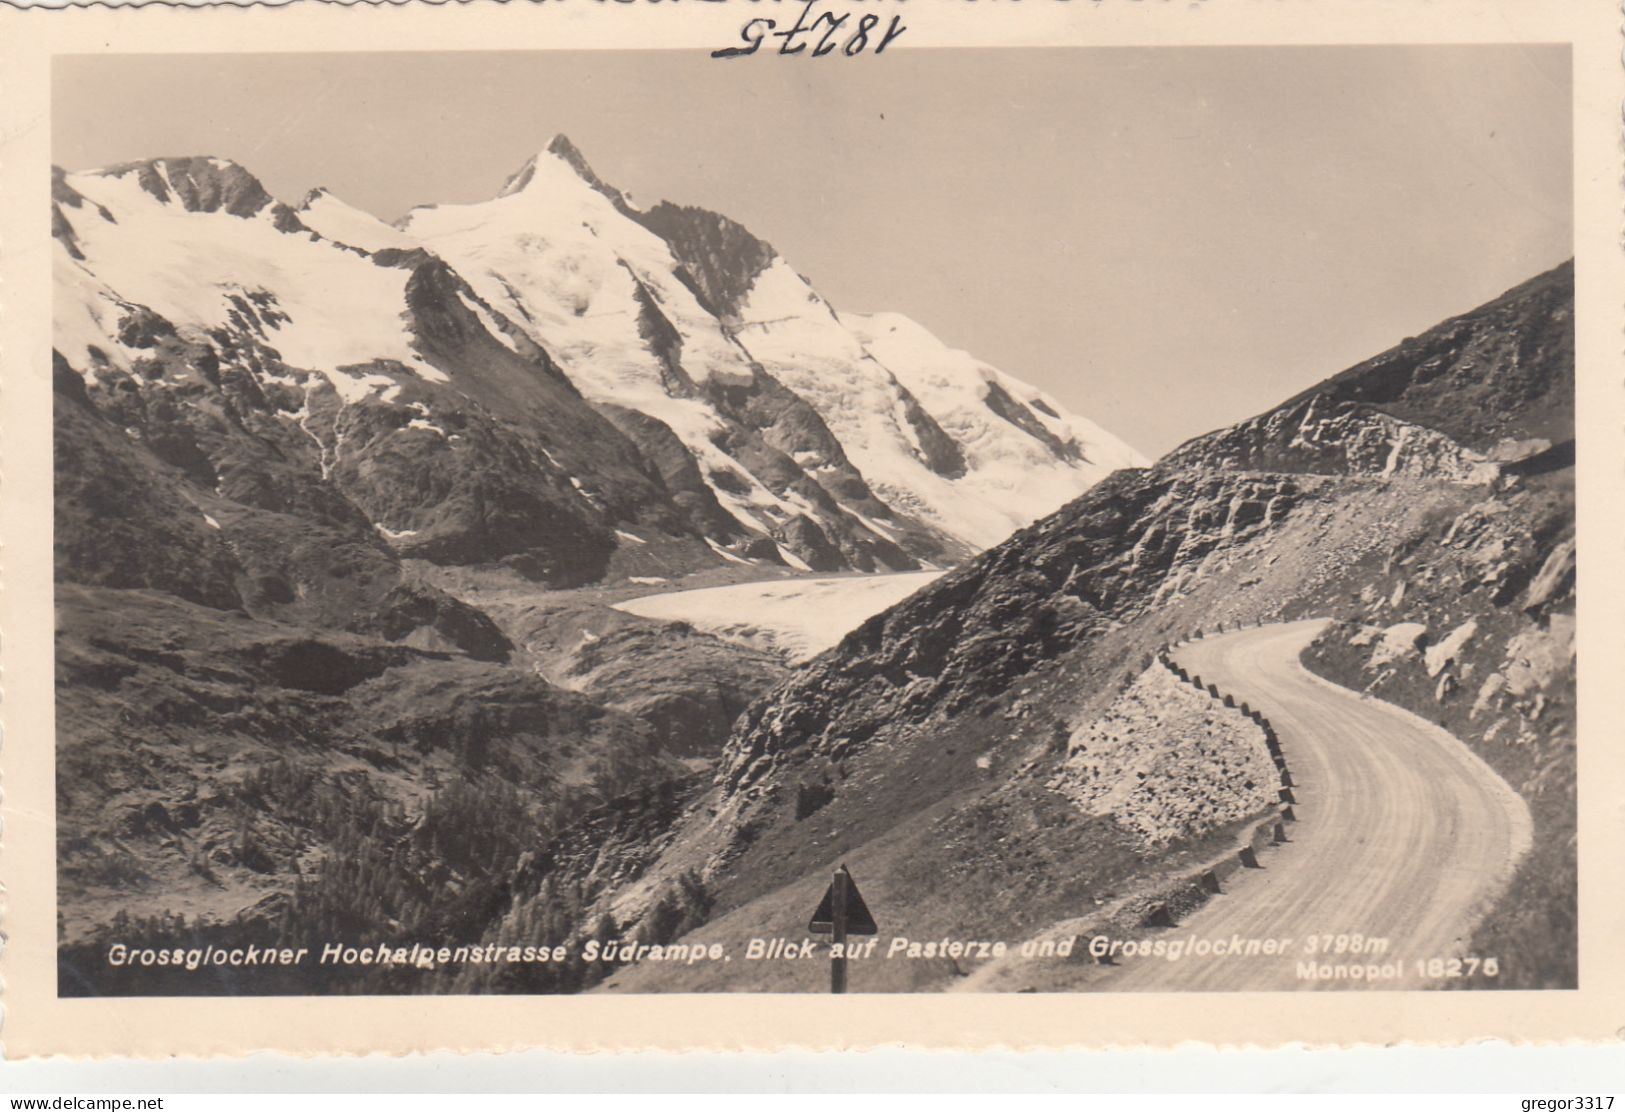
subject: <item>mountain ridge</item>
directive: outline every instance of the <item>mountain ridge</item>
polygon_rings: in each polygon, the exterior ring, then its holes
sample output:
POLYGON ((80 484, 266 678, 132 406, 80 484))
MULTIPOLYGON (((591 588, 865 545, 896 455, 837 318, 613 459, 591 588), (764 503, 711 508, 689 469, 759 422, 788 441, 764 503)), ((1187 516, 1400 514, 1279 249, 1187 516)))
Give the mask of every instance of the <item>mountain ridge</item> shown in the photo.
MULTIPOLYGON (((781 332, 803 309, 775 321, 739 316, 753 290, 782 262, 769 245, 720 214, 663 203, 643 212, 597 176, 578 149, 560 134, 516 172, 490 202, 413 209, 393 227, 317 187, 294 209, 272 198, 246 168, 217 158, 159 158, 76 174, 54 173, 53 228, 66 256, 59 266, 59 347, 65 361, 90 379, 144 365, 151 390, 163 388, 162 351, 124 345, 125 320, 141 316, 192 342, 250 349, 246 374, 310 383, 313 369, 339 393, 339 412, 455 404, 494 362, 515 385, 534 373, 493 352, 480 333, 567 386, 611 422, 584 424, 643 458, 646 474, 684 475, 686 499, 665 491, 672 509, 659 523, 675 544, 676 567, 735 558, 823 570, 905 569, 955 562, 1120 464, 1144 462, 1093 425, 1078 424, 1098 450, 1088 455, 1065 449, 1076 431, 1052 432, 1058 406, 988 378, 980 393, 1002 436, 965 445, 846 329, 826 303, 791 277, 792 293, 817 319, 809 350, 757 357, 741 334, 781 332), (864 427, 851 426, 845 405, 801 366, 808 359, 891 410, 864 427), (119 260, 144 239, 157 251, 161 281, 119 260), (341 308, 285 285, 309 280, 350 296, 341 308), (408 274, 404 288, 378 270, 408 274), (439 333, 419 334, 431 318, 439 333)), ((430 559, 466 560, 491 532, 490 522, 458 543, 430 548, 430 559)), ((497 549, 531 546, 519 565, 545 569, 563 558, 513 536, 497 549)), ((563 512, 637 526, 635 515, 588 505, 563 512)), ((413 522, 379 521, 386 538, 419 532, 413 522)), ((424 412, 407 414, 410 428, 441 428, 424 412)), ((630 491, 620 502, 647 503, 649 495, 630 491)), ((555 429, 549 450, 571 439, 555 429)))

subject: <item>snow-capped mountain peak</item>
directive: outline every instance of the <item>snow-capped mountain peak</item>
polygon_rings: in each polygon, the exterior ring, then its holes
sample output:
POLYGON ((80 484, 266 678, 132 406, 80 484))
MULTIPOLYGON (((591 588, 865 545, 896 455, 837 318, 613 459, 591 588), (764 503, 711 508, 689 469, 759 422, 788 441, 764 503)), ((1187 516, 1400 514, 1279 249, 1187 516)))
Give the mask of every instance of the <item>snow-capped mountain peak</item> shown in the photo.
MULTIPOLYGON (((842 314, 769 244, 724 215, 663 202, 644 212, 598 176, 579 149, 561 134, 522 166, 489 201, 416 207, 393 226, 317 187, 293 210, 275 200, 246 169, 218 158, 160 159, 56 178, 53 219, 59 244, 57 350, 94 385, 100 376, 146 375, 161 389, 168 378, 153 368, 153 327, 254 377, 262 392, 295 386, 306 393, 282 412, 307 433, 313 380, 331 384, 339 407, 395 407, 374 438, 421 432, 412 449, 446 463, 479 441, 534 501, 557 499, 591 531, 600 562, 619 535, 645 541, 648 527, 699 542, 703 560, 764 560, 819 570, 909 569, 955 562, 1069 500, 1114 468, 1144 463, 1133 451, 1035 389, 943 344, 906 317, 842 314)), ((507 512, 490 494, 459 504, 455 515, 395 493, 362 504, 389 543, 453 561, 479 560, 482 546, 548 546, 547 532, 521 516, 500 527, 478 515, 507 512), (474 531, 452 543, 452 528, 474 531)), ((345 481, 339 451, 371 451, 345 439, 342 410, 322 435, 321 481, 345 481)), ((398 469, 408 442, 388 440, 386 455, 398 469)), ((483 454, 457 466, 486 467, 483 454)))
POLYGON ((58 178, 53 221, 66 253, 57 267, 59 291, 56 315, 58 350, 73 364, 94 375, 100 365, 128 370, 145 357, 154 339, 129 322, 153 317, 187 343, 234 345, 264 351, 292 370, 319 373, 347 401, 398 386, 401 370, 432 380, 445 376, 422 360, 402 319, 408 274, 324 241, 239 165, 215 158, 163 158, 58 178))
POLYGON ((268 211, 287 230, 294 230, 290 210, 270 196, 257 177, 235 162, 211 156, 166 157, 121 164, 85 175, 134 182, 159 204, 176 205, 190 212, 220 212, 246 219, 268 211))
POLYGON ((595 172, 579 149, 562 132, 554 136, 545 147, 511 175, 497 194, 499 198, 526 191, 534 187, 545 189, 558 187, 559 179, 555 173, 549 173, 552 163, 560 163, 574 176, 600 194, 622 211, 631 211, 626 196, 619 190, 603 181, 595 172))

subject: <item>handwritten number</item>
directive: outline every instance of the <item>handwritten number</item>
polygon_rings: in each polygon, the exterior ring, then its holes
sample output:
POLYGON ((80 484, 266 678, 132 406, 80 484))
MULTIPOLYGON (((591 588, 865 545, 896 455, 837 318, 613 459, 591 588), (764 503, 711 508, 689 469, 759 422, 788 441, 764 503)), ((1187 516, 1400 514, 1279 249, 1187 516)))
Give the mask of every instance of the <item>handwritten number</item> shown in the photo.
POLYGON ((850 58, 861 54, 873 44, 875 54, 880 54, 908 29, 900 16, 894 16, 875 42, 870 35, 881 25, 882 17, 871 13, 862 15, 855 23, 855 29, 843 45, 838 42, 838 33, 846 26, 850 13, 821 12, 815 17, 811 15, 817 0, 802 0, 803 5, 793 25, 784 30, 778 30, 776 20, 758 17, 747 22, 740 31, 741 45, 718 49, 711 52, 713 58, 731 59, 756 54, 769 34, 782 40, 777 53, 781 55, 797 55, 806 51, 807 43, 802 37, 812 38, 822 30, 810 54, 814 59, 833 54, 839 45, 842 54, 850 58))
POLYGON ((831 41, 832 36, 847 20, 849 13, 841 13, 838 17, 827 12, 822 14, 814 24, 815 30, 819 22, 828 21, 829 27, 811 54, 815 57, 822 57, 835 50, 837 44, 831 41))
POLYGON ((712 52, 711 58, 732 58, 748 56, 754 54, 760 46, 767 33, 777 25, 773 19, 757 18, 747 22, 741 30, 741 39, 749 45, 742 47, 723 48, 712 52))

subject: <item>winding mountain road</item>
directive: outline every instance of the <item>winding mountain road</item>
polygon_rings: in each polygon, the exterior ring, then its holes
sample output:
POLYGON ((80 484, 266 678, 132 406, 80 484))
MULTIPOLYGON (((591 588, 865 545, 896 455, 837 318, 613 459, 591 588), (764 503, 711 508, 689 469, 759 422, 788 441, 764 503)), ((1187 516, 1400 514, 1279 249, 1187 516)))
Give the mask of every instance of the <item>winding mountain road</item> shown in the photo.
POLYGON ((1417 988, 1437 981, 1416 963, 1464 956, 1466 938, 1529 845, 1531 825, 1526 805, 1493 770, 1452 735, 1397 707, 1324 681, 1303 669, 1298 656, 1325 623, 1305 621, 1235 631, 1182 645, 1172 654, 1186 669, 1263 712, 1275 728, 1296 784, 1296 822, 1287 826, 1290 843, 1262 855, 1264 869, 1237 872, 1221 893, 1178 925, 1154 936, 1169 939, 1294 939, 1282 954, 1247 957, 1122 958, 1094 987, 1108 990, 1271 990, 1362 985, 1365 981, 1301 979, 1298 963, 1400 965, 1400 976, 1368 982, 1377 989, 1417 988), (1355 935, 1388 941, 1383 952, 1306 955, 1310 937, 1355 935))

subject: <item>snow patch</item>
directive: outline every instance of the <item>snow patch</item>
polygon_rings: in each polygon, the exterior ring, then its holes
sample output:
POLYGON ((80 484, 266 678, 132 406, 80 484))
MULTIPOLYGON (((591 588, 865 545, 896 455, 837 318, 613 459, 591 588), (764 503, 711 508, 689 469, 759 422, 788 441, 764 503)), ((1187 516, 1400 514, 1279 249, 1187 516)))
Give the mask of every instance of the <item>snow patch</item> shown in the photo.
POLYGON ((373 252, 391 248, 408 250, 421 246, 411 236, 360 209, 353 207, 324 189, 313 193, 297 211, 301 222, 328 240, 373 252))
POLYGON ((801 571, 811 571, 811 566, 801 559, 782 545, 775 545, 777 552, 781 559, 789 566, 801 571))
POLYGON ((406 428, 430 431, 444 438, 448 435, 443 428, 430 422, 422 418, 413 418, 407 424, 406 428))
POLYGON ((707 545, 717 554, 730 562, 746 566, 753 566, 751 562, 734 554, 710 538, 705 538, 707 545))

